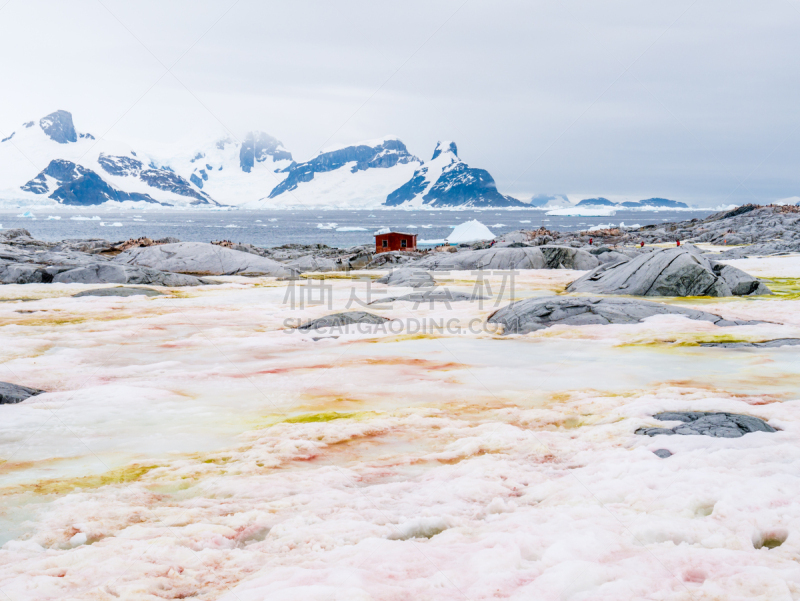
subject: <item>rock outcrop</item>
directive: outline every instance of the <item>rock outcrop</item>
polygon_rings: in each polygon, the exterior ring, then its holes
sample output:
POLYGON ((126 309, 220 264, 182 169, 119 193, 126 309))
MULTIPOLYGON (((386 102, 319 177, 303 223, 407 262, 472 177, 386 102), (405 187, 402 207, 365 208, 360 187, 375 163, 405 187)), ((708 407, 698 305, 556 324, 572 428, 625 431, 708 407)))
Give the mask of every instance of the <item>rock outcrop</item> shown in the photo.
POLYGON ((5 382, 0 382, 0 404, 15 404, 23 401, 33 396, 41 394, 46 391, 14 384, 5 382))
POLYGON ((179 273, 199 275, 236 275, 290 277, 296 276, 298 271, 268 258, 215 245, 198 242, 181 242, 179 243, 130 249, 115 257, 114 261, 119 264, 132 265, 179 273))
POLYGON ((636 430, 635 434, 654 436, 662 434, 667 435, 701 435, 724 438, 738 438, 748 433, 757 432, 773 433, 777 431, 760 418, 737 414, 709 412, 663 412, 652 416, 658 421, 678 421, 683 423, 672 428, 641 428, 636 430))
POLYGON ((591 270, 602 264, 595 256, 584 250, 568 247, 547 245, 535 247, 512 247, 490 248, 482 250, 465 250, 454 253, 434 253, 413 263, 413 267, 428 270, 470 270, 557 269, 591 270))
POLYGON ((56 243, 34 240, 27 231, 19 229, 5 231, 0 236, 0 284, 56 283, 74 283, 97 284, 109 283, 170 286, 192 286, 213 283, 193 276, 166 272, 155 269, 114 263, 101 253, 113 249, 113 244, 103 240, 67 240, 56 243))
POLYGON ((445 303, 466 301, 485 300, 488 298, 474 294, 452 291, 446 288, 441 290, 430 290, 418 292, 413 292, 405 295, 382 298, 367 303, 374 306, 397 301, 411 302, 417 304, 422 304, 429 303, 432 307, 435 302, 441 302, 445 303))
POLYGON ((375 281, 390 286, 403 286, 415 288, 431 288, 435 286, 435 280, 428 271, 411 267, 401 267, 391 271, 390 273, 375 281))
POLYGON ((298 326, 298 329, 304 331, 323 328, 341 328, 348 325, 355 324, 362 324, 379 325, 389 320, 383 317, 366 312, 360 311, 349 311, 330 315, 315 319, 305 324, 298 326))
POLYGON ((73 298, 82 297, 119 297, 142 296, 152 297, 164 295, 160 292, 150 288, 128 287, 111 287, 109 288, 100 288, 83 291, 73 295, 73 298))
POLYGON ((641 296, 669 296, 674 297, 697 296, 710 296, 719 297, 735 295, 770 294, 768 288, 757 279, 736 268, 709 260, 693 247, 677 247, 644 254, 625 262, 603 264, 598 268, 574 282, 566 289, 570 292, 581 292, 595 294, 611 294, 641 296))
POLYGON ((172 273, 149 268, 136 266, 120 265, 108 262, 92 264, 82 267, 62 271, 52 277, 52 283, 70 283, 93 284, 112 283, 125 284, 152 285, 174 287, 195 286, 214 283, 194 276, 180 273, 172 273))
POLYGON ((753 325, 761 322, 753 321, 728 320, 713 314, 697 310, 637 299, 551 296, 552 297, 536 297, 515 302, 497 311, 489 318, 487 322, 502 325, 504 334, 523 334, 547 328, 557 324, 578 326, 583 325, 633 324, 655 315, 671 314, 684 316, 690 319, 710 322, 720 326, 753 325))
POLYGON ((800 338, 784 338, 760 342, 720 342, 702 343, 699 345, 705 347, 728 348, 777 348, 785 346, 795 346, 800 345, 800 338))

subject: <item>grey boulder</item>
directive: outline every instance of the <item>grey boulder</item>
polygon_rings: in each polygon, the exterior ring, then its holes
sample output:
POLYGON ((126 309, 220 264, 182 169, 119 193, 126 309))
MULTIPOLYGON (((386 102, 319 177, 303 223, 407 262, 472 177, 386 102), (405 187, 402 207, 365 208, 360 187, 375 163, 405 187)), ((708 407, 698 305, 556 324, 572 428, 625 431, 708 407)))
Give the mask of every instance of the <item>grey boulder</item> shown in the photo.
POLYGON ((128 287, 112 287, 110 288, 102 288, 86 290, 73 295, 73 298, 80 297, 119 297, 142 296, 152 297, 164 295, 160 292, 150 288, 128 287))
POLYGON ((678 421, 682 423, 672 428, 638 428, 635 433, 640 435, 655 436, 660 434, 669 435, 701 435, 724 438, 738 438, 748 433, 757 432, 773 433, 777 431, 760 418, 737 414, 709 412, 663 412, 652 416, 658 421, 678 421))
POLYGON ((349 267, 349 263, 344 262, 340 259, 335 259, 310 255, 306 255, 287 262, 286 261, 285 265, 300 272, 321 272, 344 271, 349 267))
POLYGON ((315 319, 305 324, 298 326, 297 329, 306 331, 309 330, 323 328, 340 328, 352 324, 363 324, 378 325, 390 320, 383 317, 366 312, 360 311, 351 311, 347 312, 338 313, 315 319))
POLYGON ((530 298, 512 303, 491 315, 487 322, 503 325, 503 334, 523 334, 547 328, 557 324, 566 325, 588 325, 633 324, 655 315, 670 314, 681 315, 691 319, 710 322, 720 326, 753 325, 762 322, 752 321, 726 320, 719 316, 698 310, 672 306, 661 303, 635 299, 617 298, 547 296, 530 298))
POLYGON ((796 338, 785 338, 781 339, 777 339, 761 342, 723 342, 701 343, 700 346, 706 347, 729 348, 778 348, 784 346, 793 346, 800 345, 800 339, 796 338))
POLYGON ((429 303, 432 307, 435 302, 442 302, 447 303, 452 302, 482 300, 486 300, 488 298, 471 293, 455 292, 445 288, 441 290, 430 290, 418 292, 413 292, 405 295, 382 298, 372 301, 368 304, 373 305, 377 305, 399 301, 410 302, 418 304, 429 303))
POLYGON ((375 281, 378 283, 385 284, 389 286, 403 286, 415 288, 431 288, 435 286, 435 280, 428 271, 412 267, 401 267, 393 270, 388 274, 375 281))
POLYGON ((33 396, 41 394, 46 391, 4 382, 0 382, 0 404, 15 404, 23 401, 33 396))
POLYGON ((709 296, 720 297, 736 295, 770 294, 768 288, 757 279, 736 268, 709 260, 694 248, 684 246, 643 254, 626 262, 606 263, 572 283, 566 291, 596 294, 613 294, 639 296, 709 296))
POLYGON ((476 270, 480 269, 501 270, 526 269, 564 269, 587 270, 596 268, 601 263, 596 257, 584 250, 561 246, 539 246, 537 247, 505 247, 463 251, 454 253, 434 253, 413 263, 413 267, 429 270, 476 270))
POLYGON ((194 276, 177 273, 170 273, 148 268, 108 263, 97 263, 60 272, 52 278, 52 283, 69 283, 98 284, 107 283, 157 285, 171 287, 194 286, 210 283, 194 276))
POLYGON ((297 275, 298 271, 268 258, 207 243, 195 242, 181 242, 177 243, 130 249, 115 257, 114 261, 119 264, 147 267, 163 271, 199 275, 236 275, 290 277, 297 275))

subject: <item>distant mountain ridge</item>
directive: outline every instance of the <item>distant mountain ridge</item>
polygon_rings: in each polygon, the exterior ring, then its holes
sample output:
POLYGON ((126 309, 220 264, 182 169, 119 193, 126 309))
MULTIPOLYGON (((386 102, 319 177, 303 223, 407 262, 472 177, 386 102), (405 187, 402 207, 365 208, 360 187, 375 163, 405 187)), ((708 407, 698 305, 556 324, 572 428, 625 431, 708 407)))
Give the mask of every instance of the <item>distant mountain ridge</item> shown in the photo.
MULTIPOLYGON (((375 208, 379 207, 448 208, 536 207, 545 209, 572 205, 565 195, 535 196, 527 203, 500 192, 492 175, 486 170, 469 166, 459 156, 455 141, 438 142, 428 162, 412 154, 401 140, 392 136, 322 151, 309 161, 297 162, 278 139, 262 131, 250 131, 239 141, 230 136, 213 139, 192 149, 174 154, 156 153, 79 132, 69 111, 59 110, 24 124, 0 141, 0 200, 45 205, 94 206, 104 204, 209 207, 230 206, 259 209, 287 207, 375 208)), ((616 204, 603 198, 581 200, 580 205, 602 204, 606 206, 685 208, 686 204, 659 198, 616 204)))
POLYGON ((652 198, 636 201, 628 201, 620 203, 615 203, 603 197, 580 200, 575 206, 600 206, 626 208, 641 208, 648 207, 671 208, 690 208, 687 204, 683 202, 660 198, 652 198))

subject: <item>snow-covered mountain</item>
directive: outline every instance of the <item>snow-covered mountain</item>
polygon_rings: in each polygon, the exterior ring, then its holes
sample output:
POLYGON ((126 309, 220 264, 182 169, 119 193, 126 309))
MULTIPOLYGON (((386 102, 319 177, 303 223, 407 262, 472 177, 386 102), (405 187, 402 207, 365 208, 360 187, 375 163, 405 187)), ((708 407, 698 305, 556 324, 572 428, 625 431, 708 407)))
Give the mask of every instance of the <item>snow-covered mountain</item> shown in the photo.
POLYGON ((433 207, 477 207, 526 206, 523 202, 499 193, 494 180, 488 172, 481 169, 471 168, 458 157, 456 144, 452 142, 438 142, 430 161, 420 165, 411 178, 389 194, 385 202, 386 206, 433 207))
POLYGON ((484 207, 531 206, 498 192, 494 179, 487 171, 470 167, 459 158, 454 142, 440 142, 427 163, 410 153, 402 141, 392 136, 324 150, 310 160, 298 163, 279 140, 263 132, 249 132, 241 141, 229 136, 210 140, 199 147, 179 152, 137 148, 77 131, 70 112, 58 110, 36 121, 27 122, 0 142, 0 200, 5 203, 84 206, 109 203, 138 206, 214 207, 224 205, 252 208, 293 207, 484 207))
POLYGON ((167 167, 160 166, 152 162, 143 162, 132 148, 124 144, 96 139, 92 134, 76 132, 71 113, 60 109, 36 121, 27 122, 0 142, 0 198, 37 204, 96 205, 108 202, 141 202, 168 205, 218 205, 214 200, 167 167))
POLYGON ((265 208, 262 201, 274 187, 280 184, 286 177, 284 170, 293 164, 292 155, 279 140, 263 132, 254 131, 247 134, 240 142, 229 136, 210 140, 199 148, 171 156, 161 153, 162 164, 189 180, 197 190, 202 191, 221 204, 257 208, 265 208))
POLYGON ((270 206, 325 206, 376 207, 385 203, 388 195, 411 178, 423 161, 409 153, 403 142, 393 136, 379 139, 361 142, 355 145, 324 150, 311 160, 303 163, 294 163, 285 170, 286 178, 269 193, 270 206))

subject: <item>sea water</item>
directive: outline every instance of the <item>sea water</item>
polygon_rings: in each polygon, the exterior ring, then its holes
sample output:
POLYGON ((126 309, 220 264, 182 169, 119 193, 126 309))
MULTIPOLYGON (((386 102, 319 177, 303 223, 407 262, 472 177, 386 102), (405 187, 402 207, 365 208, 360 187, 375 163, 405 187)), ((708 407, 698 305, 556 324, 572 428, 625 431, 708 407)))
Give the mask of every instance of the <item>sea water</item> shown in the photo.
POLYGON ((219 210, 142 210, 110 211, 89 208, 84 209, 0 212, 1 229, 26 228, 36 239, 56 241, 68 238, 100 238, 117 241, 146 236, 154 239, 172 237, 185 241, 202 241, 227 240, 269 247, 291 243, 310 244, 318 243, 343 248, 372 242, 374 232, 382 228, 417 234, 418 244, 441 242, 460 223, 475 219, 487 225, 494 234, 500 235, 519 229, 533 230, 541 227, 561 231, 577 231, 599 226, 640 226, 705 217, 712 213, 712 209, 650 211, 620 210, 613 216, 592 217, 582 216, 548 216, 545 211, 527 209, 513 210, 502 209, 445 211, 349 210, 275 210, 269 211, 219 210))

